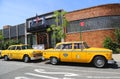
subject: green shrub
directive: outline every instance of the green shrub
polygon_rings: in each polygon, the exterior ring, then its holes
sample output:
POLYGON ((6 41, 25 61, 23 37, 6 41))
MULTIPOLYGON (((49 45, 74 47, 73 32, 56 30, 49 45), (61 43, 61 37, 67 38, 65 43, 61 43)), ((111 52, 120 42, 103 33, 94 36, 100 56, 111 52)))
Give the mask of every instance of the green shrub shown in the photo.
POLYGON ((116 49, 117 53, 120 53, 120 48, 118 48, 116 49))
POLYGON ((0 43, 0 50, 4 50, 8 48, 10 45, 19 44, 20 44, 20 42, 15 40, 8 40, 10 41, 5 41, 0 43))
POLYGON ((106 48, 111 49, 112 41, 113 40, 109 37, 106 37, 106 38, 103 43, 103 46, 106 48))
POLYGON ((119 48, 119 46, 116 42, 112 42, 112 39, 110 37, 106 37, 106 38, 103 43, 104 47, 109 49, 113 50, 113 53, 118 53, 117 48, 119 48))
POLYGON ((116 28, 118 29, 115 29, 114 35, 115 33, 115 39, 117 39, 113 41, 115 41, 114 43, 110 37, 106 37, 106 38, 103 43, 103 46, 106 48, 113 50, 113 53, 120 53, 120 28, 116 28))

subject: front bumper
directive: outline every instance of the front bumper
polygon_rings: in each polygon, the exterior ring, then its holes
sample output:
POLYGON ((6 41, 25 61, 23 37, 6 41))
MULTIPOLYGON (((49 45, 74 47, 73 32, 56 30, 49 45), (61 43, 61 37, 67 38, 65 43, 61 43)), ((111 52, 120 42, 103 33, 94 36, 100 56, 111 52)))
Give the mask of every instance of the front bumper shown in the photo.
POLYGON ((31 60, 35 60, 42 59, 42 56, 37 56, 39 57, 31 57, 31 60))
POLYGON ((113 60, 108 60, 108 62, 106 63, 111 64, 116 64, 117 62, 116 61, 112 59, 113 60))

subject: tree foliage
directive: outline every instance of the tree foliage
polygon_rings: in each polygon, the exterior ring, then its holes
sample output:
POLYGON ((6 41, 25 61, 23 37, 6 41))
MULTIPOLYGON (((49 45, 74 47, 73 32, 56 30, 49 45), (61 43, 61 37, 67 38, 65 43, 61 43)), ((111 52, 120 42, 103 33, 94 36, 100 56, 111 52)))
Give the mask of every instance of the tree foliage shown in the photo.
POLYGON ((64 27, 66 27, 68 22, 67 21, 65 17, 63 16, 67 13, 64 11, 60 11, 62 12, 56 11, 55 11, 53 16, 55 17, 55 24, 53 24, 50 26, 51 27, 46 30, 49 32, 53 31, 52 32, 52 37, 54 40, 54 46, 56 43, 56 39, 58 40, 62 40, 60 39, 65 38, 65 34, 63 30, 64 30, 64 27))
POLYGON ((6 49, 11 45, 20 44, 20 42, 15 40, 6 40, 8 41, 4 41, 0 43, 1 45, 0 46, 0 50, 5 50, 6 49))
POLYGON ((0 30, 0 42, 2 42, 4 38, 2 32, 2 30, 0 30))
POLYGON ((119 45, 120 43, 120 29, 116 29, 115 31, 116 41, 119 45))

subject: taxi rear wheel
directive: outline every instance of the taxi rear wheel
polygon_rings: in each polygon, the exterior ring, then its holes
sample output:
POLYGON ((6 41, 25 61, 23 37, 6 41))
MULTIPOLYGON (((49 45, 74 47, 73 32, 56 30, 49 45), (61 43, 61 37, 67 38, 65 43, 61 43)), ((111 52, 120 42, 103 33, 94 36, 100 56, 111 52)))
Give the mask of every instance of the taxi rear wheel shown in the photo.
POLYGON ((10 60, 9 59, 9 58, 6 54, 4 57, 5 62, 6 61, 10 60))
POLYGON ((56 57, 52 57, 50 58, 50 62, 53 66, 54 65, 58 64, 58 59, 56 57))
POLYGON ((29 56, 25 55, 23 59, 24 62, 27 63, 31 60, 30 59, 29 56))
POLYGON ((106 63, 106 59, 104 57, 100 56, 96 56, 93 61, 94 66, 98 68, 100 68, 105 67, 106 63))

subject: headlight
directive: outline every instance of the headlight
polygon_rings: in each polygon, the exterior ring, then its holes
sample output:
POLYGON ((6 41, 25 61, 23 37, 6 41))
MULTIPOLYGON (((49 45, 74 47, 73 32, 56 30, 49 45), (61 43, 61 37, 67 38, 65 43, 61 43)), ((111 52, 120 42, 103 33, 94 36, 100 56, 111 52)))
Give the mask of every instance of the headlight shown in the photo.
POLYGON ((109 59, 113 58, 112 57, 112 53, 107 53, 106 55, 108 58, 109 59))

